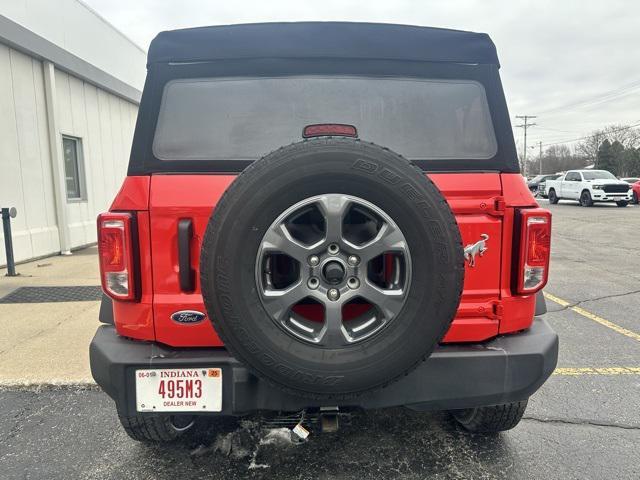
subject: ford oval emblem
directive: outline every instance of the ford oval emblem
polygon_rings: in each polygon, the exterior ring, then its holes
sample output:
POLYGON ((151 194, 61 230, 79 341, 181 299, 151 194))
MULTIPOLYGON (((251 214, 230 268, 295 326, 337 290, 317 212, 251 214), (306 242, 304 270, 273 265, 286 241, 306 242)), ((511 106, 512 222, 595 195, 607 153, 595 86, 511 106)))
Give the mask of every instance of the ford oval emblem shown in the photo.
POLYGON ((201 312, 192 310, 184 310, 173 313, 170 318, 177 323, 186 324, 193 324, 198 323, 202 321, 206 318, 205 314, 201 312))

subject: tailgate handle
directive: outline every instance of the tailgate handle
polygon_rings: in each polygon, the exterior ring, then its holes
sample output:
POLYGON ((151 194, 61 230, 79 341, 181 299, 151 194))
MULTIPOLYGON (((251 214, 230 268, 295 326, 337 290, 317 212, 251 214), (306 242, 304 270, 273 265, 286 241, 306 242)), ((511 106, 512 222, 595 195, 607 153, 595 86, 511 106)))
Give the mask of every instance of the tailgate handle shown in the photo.
POLYGON ((194 273, 191 267, 191 242, 193 234, 193 225, 191 219, 180 219, 178 223, 178 251, 179 277, 180 289, 185 292, 190 292, 194 291, 194 273))

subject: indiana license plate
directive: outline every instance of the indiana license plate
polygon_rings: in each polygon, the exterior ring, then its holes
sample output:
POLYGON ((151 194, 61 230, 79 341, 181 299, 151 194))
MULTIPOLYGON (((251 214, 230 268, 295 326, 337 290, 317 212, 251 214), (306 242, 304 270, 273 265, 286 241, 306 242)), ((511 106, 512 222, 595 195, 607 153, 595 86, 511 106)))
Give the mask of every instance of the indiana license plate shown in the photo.
POLYGON ((181 368, 179 369, 152 369, 136 370, 136 396, 137 412, 191 412, 202 411, 218 412, 222 410, 222 368, 181 368))

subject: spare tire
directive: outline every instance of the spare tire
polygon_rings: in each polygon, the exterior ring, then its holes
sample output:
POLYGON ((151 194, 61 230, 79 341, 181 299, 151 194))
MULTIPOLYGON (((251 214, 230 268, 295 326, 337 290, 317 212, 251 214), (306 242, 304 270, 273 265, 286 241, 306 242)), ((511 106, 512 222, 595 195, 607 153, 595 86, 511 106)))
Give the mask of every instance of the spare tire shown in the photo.
POLYGON ((321 138, 288 145, 260 159, 240 174, 221 198, 208 223, 201 251, 201 284, 204 301, 214 327, 230 352, 260 377, 290 393, 318 399, 348 398, 380 388, 407 374, 429 356, 448 329, 459 304, 464 278, 463 248, 457 222, 442 194, 424 174, 401 156, 377 145, 347 138, 321 138))

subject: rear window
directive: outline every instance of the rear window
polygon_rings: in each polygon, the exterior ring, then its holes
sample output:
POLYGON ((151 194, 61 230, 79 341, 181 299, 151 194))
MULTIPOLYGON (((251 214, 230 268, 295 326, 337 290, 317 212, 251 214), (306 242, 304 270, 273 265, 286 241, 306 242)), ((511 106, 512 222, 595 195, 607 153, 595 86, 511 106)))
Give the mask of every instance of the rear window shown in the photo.
POLYGON ((348 77, 305 77, 184 79, 171 81, 165 86, 153 144, 153 152, 156 158, 163 160, 254 160, 279 147, 301 140, 305 125, 327 123, 349 124, 357 127, 359 138, 390 148, 412 160, 431 159, 490 159, 496 154, 497 146, 484 88, 479 83, 471 81, 348 77))

